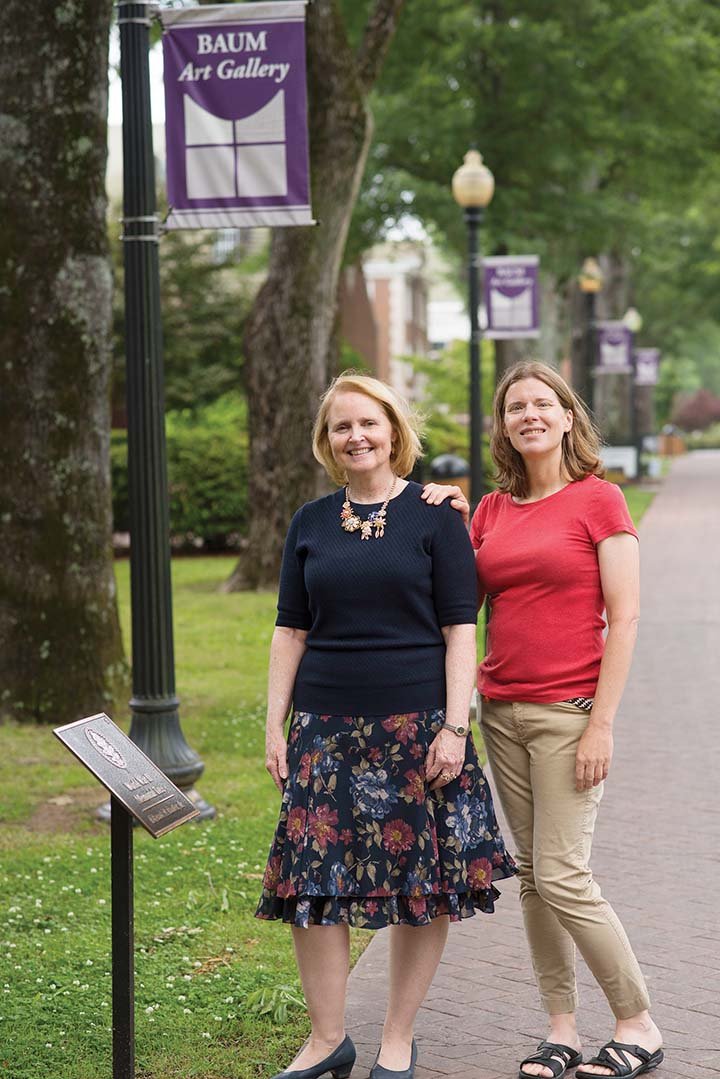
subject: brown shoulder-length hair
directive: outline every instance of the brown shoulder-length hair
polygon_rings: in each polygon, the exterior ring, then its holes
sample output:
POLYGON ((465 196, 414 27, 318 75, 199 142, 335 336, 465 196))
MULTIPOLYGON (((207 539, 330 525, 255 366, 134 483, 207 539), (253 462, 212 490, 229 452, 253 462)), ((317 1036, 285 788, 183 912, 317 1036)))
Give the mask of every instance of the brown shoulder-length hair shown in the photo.
POLYGON ((496 478, 498 489, 519 498, 528 496, 528 477, 522 457, 512 445, 504 430, 504 417, 505 399, 510 386, 519 381, 532 378, 542 381, 555 393, 563 409, 572 412, 573 422, 571 429, 562 436, 562 469, 571 481, 580 480, 591 474, 603 478, 606 473, 600 458, 600 436, 584 404, 555 369, 539 361, 521 361, 507 371, 496 388, 493 405, 493 423, 490 444, 491 454, 496 467, 496 478))
POLYGON ((403 477, 407 476, 423 453, 420 437, 420 419, 410 408, 405 399, 392 388, 378 379, 349 370, 336 377, 322 396, 314 426, 312 446, 314 456, 323 466, 333 482, 340 486, 347 484, 347 473, 338 466, 333 456, 328 435, 328 414, 334 398, 340 393, 351 392, 361 393, 373 400, 382 407, 394 429, 395 436, 391 457, 391 466, 396 475, 403 477))

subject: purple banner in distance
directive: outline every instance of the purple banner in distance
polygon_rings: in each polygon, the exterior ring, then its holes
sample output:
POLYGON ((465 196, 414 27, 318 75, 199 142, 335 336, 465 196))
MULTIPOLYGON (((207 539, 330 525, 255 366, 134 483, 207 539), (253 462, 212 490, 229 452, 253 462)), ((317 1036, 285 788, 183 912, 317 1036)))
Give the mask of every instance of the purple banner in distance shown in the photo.
POLYGON ((597 371, 602 374, 609 373, 629 373, 633 371, 632 360, 632 347, 633 337, 632 333, 622 321, 605 321, 596 324, 597 358, 597 371))
POLYGON ((656 385, 658 381, 660 360, 661 356, 660 350, 656 348, 640 348, 635 350, 634 356, 635 360, 635 384, 641 386, 652 386, 656 385))
POLYGON ((494 256, 483 259, 484 285, 484 297, 487 316, 487 327, 484 331, 484 336, 494 339, 534 338, 540 335, 538 283, 539 261, 538 255, 522 256, 494 256))
POLYGON ((313 224, 310 202, 305 49, 305 0, 263 2, 162 10, 166 130, 167 184, 170 212, 166 223, 169 228, 226 228, 313 224))

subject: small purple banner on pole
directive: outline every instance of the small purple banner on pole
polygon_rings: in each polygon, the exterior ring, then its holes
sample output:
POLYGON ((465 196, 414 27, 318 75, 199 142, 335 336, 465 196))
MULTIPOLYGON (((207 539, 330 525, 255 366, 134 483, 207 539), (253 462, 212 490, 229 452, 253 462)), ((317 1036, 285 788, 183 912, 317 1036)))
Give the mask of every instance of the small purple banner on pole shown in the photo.
POLYGON ((641 348, 635 350, 635 383, 639 386, 652 386, 656 385, 658 381, 659 369, 661 354, 659 349, 655 348, 641 348))
POLYGON ((629 373, 633 372, 632 359, 632 349, 633 337, 632 333, 622 321, 605 321, 596 324, 597 336, 597 355, 598 365, 595 370, 602 374, 611 373, 629 373))
POLYGON ((538 256, 499 256, 483 258, 484 286, 484 297, 487 316, 487 327, 483 332, 486 337, 494 339, 534 338, 539 336, 538 256))
POLYGON ((166 111, 167 187, 170 210, 166 224, 170 228, 216 228, 269 227, 314 224, 310 202, 307 115, 305 28, 306 0, 267 0, 263 2, 161 10, 166 111))

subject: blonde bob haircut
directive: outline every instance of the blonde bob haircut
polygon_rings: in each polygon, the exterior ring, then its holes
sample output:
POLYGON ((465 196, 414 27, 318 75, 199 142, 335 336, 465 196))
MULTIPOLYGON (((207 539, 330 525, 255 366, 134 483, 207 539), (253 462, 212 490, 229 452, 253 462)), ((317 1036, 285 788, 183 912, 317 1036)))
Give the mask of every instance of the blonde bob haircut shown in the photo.
POLYGON ((507 371, 496 388, 493 405, 493 423, 490 444, 490 451, 496 467, 496 478, 498 489, 515 497, 524 498, 529 494, 528 478, 522 456, 512 445, 504 429, 505 398, 510 387, 520 381, 533 378, 545 383, 556 395, 563 409, 573 414, 572 428, 562 436, 562 471, 570 481, 580 480, 589 475, 604 477, 605 471, 600 458, 600 436, 592 421, 584 404, 555 369, 539 361, 521 361, 507 371))
POLYGON ((393 428, 395 436, 390 461, 393 470, 399 477, 405 477, 411 472, 416 462, 423 454, 420 438, 420 422, 407 403, 394 389, 378 379, 349 370, 336 377, 322 396, 313 431, 312 447, 314 456, 324 468, 333 482, 342 487, 348 482, 346 471, 338 466, 332 453, 328 432, 328 416, 330 408, 337 395, 347 392, 361 393, 377 403, 385 412, 393 428))

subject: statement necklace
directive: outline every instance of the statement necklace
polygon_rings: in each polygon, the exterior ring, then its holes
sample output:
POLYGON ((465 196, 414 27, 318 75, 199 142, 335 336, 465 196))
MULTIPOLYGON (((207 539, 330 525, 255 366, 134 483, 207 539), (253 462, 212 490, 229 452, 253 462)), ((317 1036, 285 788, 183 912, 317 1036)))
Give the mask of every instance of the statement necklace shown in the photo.
POLYGON ((341 527, 347 532, 351 533, 360 530, 362 540, 370 540, 374 528, 374 538, 382 538, 384 535, 386 519, 386 509, 396 486, 397 476, 394 476, 393 481, 387 496, 380 509, 369 514, 368 518, 364 520, 352 509, 349 499, 349 484, 345 489, 345 499, 340 516, 341 527))

